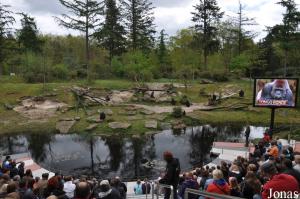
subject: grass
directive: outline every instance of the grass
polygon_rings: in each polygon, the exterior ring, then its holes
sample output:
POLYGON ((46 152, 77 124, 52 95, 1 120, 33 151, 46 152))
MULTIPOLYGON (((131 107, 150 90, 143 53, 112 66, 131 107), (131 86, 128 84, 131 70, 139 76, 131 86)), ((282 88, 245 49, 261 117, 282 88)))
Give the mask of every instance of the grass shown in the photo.
MULTIPOLYGON (((58 95, 51 98, 72 105, 75 103, 72 95, 68 89, 75 85, 82 86, 87 86, 84 81, 47 83, 45 88, 43 84, 29 84, 25 83, 20 79, 16 77, 10 78, 6 77, 4 78, 0 77, 0 134, 33 132, 44 133, 56 132, 55 127, 56 123, 59 119, 77 116, 74 110, 64 113, 60 113, 56 116, 43 123, 39 122, 32 122, 13 111, 6 110, 3 105, 7 103, 14 105, 19 103, 21 97, 28 96, 40 96, 44 94, 54 93, 58 95)), ((235 123, 243 125, 248 123, 252 125, 265 126, 269 126, 270 110, 266 108, 251 108, 250 110, 244 111, 232 111, 234 110, 224 111, 219 110, 213 111, 197 111, 190 113, 182 119, 187 125, 210 124, 218 124, 235 123)), ((190 82, 191 86, 186 90, 184 87, 177 90, 191 99, 193 103, 207 103, 208 97, 199 95, 201 90, 208 94, 214 92, 218 93, 224 89, 238 90, 243 89, 245 92, 245 98, 241 99, 233 98, 223 101, 221 105, 224 106, 239 102, 248 103, 252 103, 252 89, 249 81, 241 80, 236 80, 228 82, 204 85, 197 83, 197 81, 190 82)), ((110 108, 114 114, 108 117, 106 122, 102 123, 93 133, 98 134, 115 134, 124 135, 143 134, 152 130, 145 128, 145 121, 152 118, 148 116, 138 114, 139 119, 132 121, 128 121, 128 116, 122 113, 124 106, 112 106, 104 108, 110 108), (113 121, 124 122, 128 122, 132 124, 130 128, 126 130, 113 130, 108 127, 108 123, 113 121)), ((300 113, 299 109, 278 109, 276 112, 276 125, 291 125, 293 126, 300 125, 300 113)), ((133 88, 136 84, 130 81, 117 79, 115 80, 96 80, 89 87, 106 90, 119 90, 133 88)), ((81 110, 78 115, 82 119, 75 124, 71 130, 72 133, 85 132, 85 129, 91 124, 86 121, 87 116, 81 110)), ((162 79, 157 81, 162 83, 173 82, 181 83, 177 80, 170 80, 162 79)), ((176 120, 168 114, 166 118, 163 122, 170 122, 176 120)), ((97 109, 102 109, 102 106, 90 107, 90 111, 97 113, 97 109)), ((300 138, 300 132, 296 131, 293 136, 300 138)), ((159 105, 169 105, 166 102, 159 105)), ((153 105, 153 103, 144 103, 148 105, 153 105)))

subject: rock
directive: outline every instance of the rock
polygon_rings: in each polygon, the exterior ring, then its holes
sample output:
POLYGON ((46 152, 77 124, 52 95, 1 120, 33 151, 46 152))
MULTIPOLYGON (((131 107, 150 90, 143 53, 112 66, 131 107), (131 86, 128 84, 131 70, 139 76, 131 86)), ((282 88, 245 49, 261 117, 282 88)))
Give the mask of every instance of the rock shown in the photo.
POLYGON ((69 133, 70 130, 76 122, 77 121, 71 120, 73 121, 60 121, 56 123, 56 128, 60 133, 64 134, 69 133))
POLYGON ((160 133, 159 131, 150 131, 145 133, 146 136, 150 136, 160 133))
POLYGON ((63 118, 59 119, 59 121, 74 121, 74 119, 72 118, 63 118))
POLYGON ((78 116, 74 118, 76 121, 80 121, 81 119, 82 118, 78 116))
POLYGON ((166 115, 158 114, 160 115, 157 114, 155 115, 150 116, 151 119, 155 119, 159 121, 161 121, 165 120, 167 116, 166 115))
POLYGON ((156 120, 150 120, 145 122, 145 126, 146 128, 150 128, 157 129, 158 124, 156 120))
POLYGON ((126 115, 131 116, 133 116, 137 114, 137 111, 126 111, 126 113, 125 111, 126 115))
POLYGON ((177 129, 182 129, 186 128, 186 126, 182 121, 178 121, 178 122, 173 123, 172 128, 176 130, 176 129, 179 130, 177 129))
POLYGON ((142 137, 139 135, 133 135, 132 138, 136 139, 140 139, 142 137))
POLYGON ((99 116, 91 116, 93 117, 88 117, 86 120, 87 122, 92 123, 100 123, 101 122, 99 116))
POLYGON ((13 110, 14 108, 14 106, 10 104, 6 103, 5 102, 4 106, 6 109, 7 110, 13 110))
POLYGON ((111 109, 107 109, 101 110, 99 108, 98 113, 104 112, 105 114, 110 116, 113 115, 113 111, 111 109))
POLYGON ((89 125, 86 129, 87 131, 91 131, 97 128, 98 126, 98 124, 93 124, 89 125))
POLYGON ((161 123, 160 126, 162 130, 167 130, 172 129, 172 125, 169 123, 161 123))
POLYGON ((206 79, 202 79, 200 82, 200 84, 214 84, 214 82, 210 80, 206 79))
POLYGON ((133 116, 129 116, 128 115, 127 120, 131 121, 144 119, 140 116, 138 115, 137 115, 133 116))
POLYGON ((154 112, 149 110, 144 109, 139 111, 141 112, 139 113, 146 115, 150 115, 154 114, 154 112))
POLYGON ((132 124, 128 123, 123 122, 125 123, 119 122, 111 122, 110 124, 109 122, 109 127, 113 129, 128 129, 131 125, 132 124))

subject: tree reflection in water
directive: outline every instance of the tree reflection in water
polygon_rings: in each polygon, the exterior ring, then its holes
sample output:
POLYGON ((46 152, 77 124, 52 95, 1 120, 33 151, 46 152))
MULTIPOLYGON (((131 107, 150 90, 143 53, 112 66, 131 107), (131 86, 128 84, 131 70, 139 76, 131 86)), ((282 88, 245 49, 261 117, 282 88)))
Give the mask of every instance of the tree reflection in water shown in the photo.
MULTIPOLYGON (((54 134, 50 134, 46 133, 48 134, 31 134, 27 136, 28 148, 29 152, 30 150, 31 155, 35 161, 40 162, 44 161, 47 156, 46 150, 47 151, 45 146, 48 145, 50 150, 51 148, 51 142, 52 142, 54 138, 54 134)), ((51 154, 51 149, 50 152, 51 154)))

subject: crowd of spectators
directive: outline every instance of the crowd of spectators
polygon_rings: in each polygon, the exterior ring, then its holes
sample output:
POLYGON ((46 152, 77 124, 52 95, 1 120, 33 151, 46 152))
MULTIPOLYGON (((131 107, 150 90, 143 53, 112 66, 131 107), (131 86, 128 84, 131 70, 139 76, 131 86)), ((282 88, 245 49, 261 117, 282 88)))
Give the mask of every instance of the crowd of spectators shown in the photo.
MULTIPOLYGON (((184 198, 184 193, 186 188, 200 190, 218 194, 227 195, 251 199, 287 198, 296 198, 300 197, 300 155, 294 155, 293 148, 288 146, 283 147, 281 142, 277 139, 272 140, 269 135, 265 134, 263 139, 255 146, 255 150, 251 153, 249 158, 246 158, 239 156, 231 163, 223 161, 217 166, 207 166, 181 175, 179 183, 178 194, 180 198, 184 198)), ((189 194, 188 199, 195 199, 200 196, 189 194)))

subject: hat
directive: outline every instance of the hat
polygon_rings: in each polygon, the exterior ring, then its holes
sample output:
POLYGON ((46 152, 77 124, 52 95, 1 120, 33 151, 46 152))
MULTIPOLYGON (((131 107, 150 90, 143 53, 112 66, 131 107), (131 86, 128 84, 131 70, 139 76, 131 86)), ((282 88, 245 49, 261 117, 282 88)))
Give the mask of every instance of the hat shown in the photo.
POLYGON ((108 180, 103 180, 100 182, 100 186, 105 185, 110 185, 108 180))

